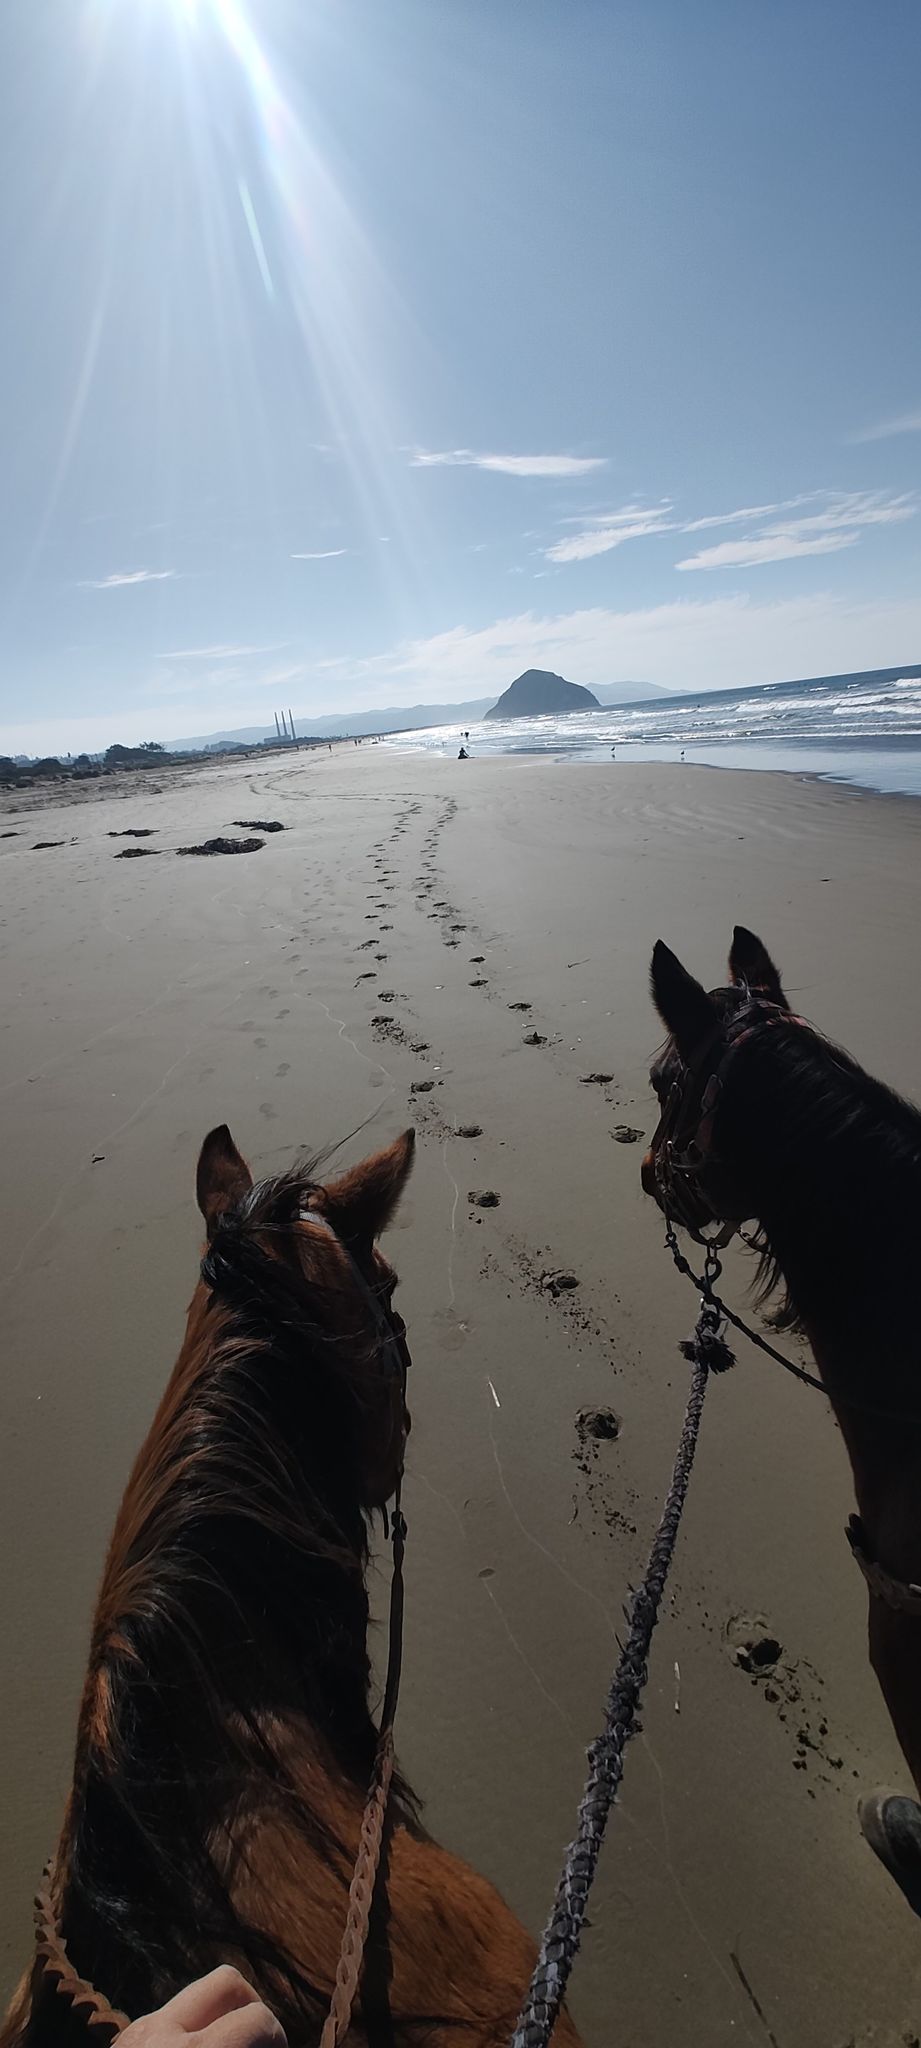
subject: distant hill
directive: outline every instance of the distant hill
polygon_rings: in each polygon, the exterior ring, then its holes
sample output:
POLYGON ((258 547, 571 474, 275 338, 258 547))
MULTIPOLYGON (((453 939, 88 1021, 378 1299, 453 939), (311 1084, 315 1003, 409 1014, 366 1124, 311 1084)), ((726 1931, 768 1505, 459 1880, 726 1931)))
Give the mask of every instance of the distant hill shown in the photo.
MULTIPOLYGON (((295 727, 299 736, 325 738, 374 735, 444 724, 474 724, 483 717, 494 700, 490 697, 458 703, 421 704, 316 716, 309 713, 294 713, 295 727)), ((219 732, 172 742, 172 750, 193 751, 219 744, 257 745, 264 739, 275 740, 274 723, 219 732)))
POLYGON ((601 706, 632 704, 656 697, 671 697, 674 687, 651 682, 635 681, 628 680, 614 684, 594 684, 594 691, 601 706))
POLYGON ((521 716, 557 715, 600 708, 598 698, 589 690, 547 670, 529 669, 516 678, 486 715, 487 720, 521 716))
MULTIPOLYGON (((294 714, 297 734, 306 737, 364 736, 451 724, 469 727, 484 718, 495 702, 491 696, 475 700, 428 703, 317 716, 304 712, 294 714)), ((169 751, 182 752, 229 745, 251 746, 276 737, 274 723, 271 727, 266 724, 219 731, 169 742, 169 751)), ((672 693, 663 686, 651 683, 627 681, 620 683, 596 686, 598 705, 629 703, 672 693)))

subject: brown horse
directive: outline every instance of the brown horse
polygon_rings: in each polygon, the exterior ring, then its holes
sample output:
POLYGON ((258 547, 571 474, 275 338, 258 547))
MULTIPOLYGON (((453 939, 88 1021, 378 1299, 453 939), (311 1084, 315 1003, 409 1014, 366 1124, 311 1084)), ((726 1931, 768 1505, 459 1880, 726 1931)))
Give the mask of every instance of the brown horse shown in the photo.
MULTIPOLYGON (((790 1010, 777 970, 759 938, 737 927, 728 961, 732 987, 705 992, 661 941, 653 951, 651 992, 671 1037, 650 1073, 663 1114, 642 1170, 643 1185, 669 1214, 696 1234, 710 1224, 758 1219, 761 1300, 784 1285, 775 1325, 805 1331, 850 1454, 859 1515, 848 1532, 869 1586, 869 1653, 915 1783, 921 1791, 921 1394, 916 1263, 921 1200, 921 1115, 790 1010)), ((914 1834, 915 1875, 921 1888, 921 1816, 914 1802, 891 1800, 887 1826, 914 1834)), ((866 1832, 873 1839, 874 1816, 868 1812, 866 1832)))
MULTIPOLYGON (((218 1961, 236 1962, 284 2024, 292 2048, 316 2042, 330 1999, 377 1731, 369 1707, 368 1523, 394 1493, 410 1422, 405 1407, 405 1331, 391 1304, 396 1277, 374 1243, 395 1207, 412 1166, 414 1132, 324 1187, 306 1170, 255 1185, 225 1126, 206 1138, 198 1166, 198 1197, 209 1239, 179 1358, 122 1501, 103 1576, 80 1715, 73 1782, 51 1885, 59 1929, 74 1969, 130 2017, 149 2011, 218 1961)), ((412 1792, 397 1776, 358 2004, 348 2040, 398 2048, 505 2048, 536 1956, 532 1942, 491 1884, 425 1836, 412 1792)), ((86 2041, 85 2023, 35 1961, 0 2037, 7 2048, 86 2041)), ((571 2048, 578 2038, 564 2014, 554 2040, 571 2048)))

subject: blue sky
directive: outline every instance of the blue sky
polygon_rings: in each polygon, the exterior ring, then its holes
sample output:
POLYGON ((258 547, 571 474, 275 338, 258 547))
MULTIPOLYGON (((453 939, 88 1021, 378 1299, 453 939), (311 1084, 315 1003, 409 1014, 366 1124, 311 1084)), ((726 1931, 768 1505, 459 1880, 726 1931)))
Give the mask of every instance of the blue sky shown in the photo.
POLYGON ((7 750, 85 747, 269 721, 277 703, 300 713, 487 695, 533 663, 589 684, 635 678, 695 689, 921 659, 921 271, 917 259, 921 164, 917 117, 921 14, 916 2, 730 0, 388 0, 11 0, 0 17, 3 468, 0 563, 0 745, 7 750))

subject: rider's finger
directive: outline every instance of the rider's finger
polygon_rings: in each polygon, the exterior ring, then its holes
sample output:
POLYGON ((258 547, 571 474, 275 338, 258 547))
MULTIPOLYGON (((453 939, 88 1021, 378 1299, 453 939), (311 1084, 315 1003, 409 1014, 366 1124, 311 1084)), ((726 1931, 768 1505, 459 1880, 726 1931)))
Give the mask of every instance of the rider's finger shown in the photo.
POLYGON ((163 2009, 164 2015, 176 2022, 188 2033, 197 2033, 238 2010, 259 2004, 258 1994, 237 1969, 228 1964, 223 1964, 183 1988, 163 2009))
POLYGON ((215 2021, 198 2038, 199 2048, 286 2048, 286 2036, 279 2022, 263 2003, 258 2001, 244 2006, 215 2021))

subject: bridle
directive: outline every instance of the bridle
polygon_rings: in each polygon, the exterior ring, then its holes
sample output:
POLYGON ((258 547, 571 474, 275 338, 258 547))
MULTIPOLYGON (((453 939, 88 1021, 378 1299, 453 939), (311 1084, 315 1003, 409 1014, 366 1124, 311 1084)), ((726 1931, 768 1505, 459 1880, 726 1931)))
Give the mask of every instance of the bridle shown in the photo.
POLYGON ((677 1070, 662 1107, 650 1148, 654 1165, 657 1199, 669 1223, 678 1222, 698 1244, 723 1249, 738 1232, 741 1222, 711 1217, 719 1225, 716 1236, 702 1234, 700 1219, 702 1180, 714 1164, 714 1126, 728 1071, 743 1046, 767 1031, 787 1024, 810 1030, 806 1020, 748 990, 732 1019, 718 1019, 685 1061, 676 1051, 677 1070), (721 1055, 714 1064, 711 1057, 718 1047, 721 1055))
MULTIPOLYGON (((384 1834, 394 1763, 393 1729, 401 1679, 404 1599, 403 1564, 407 1527, 401 1503, 407 1433, 406 1410, 407 1377, 411 1361, 403 1320, 370 1284, 349 1247, 338 1236, 330 1219, 320 1209, 309 1206, 299 1212, 298 1220, 329 1232, 348 1263, 353 1280, 370 1308, 386 1364, 398 1378, 401 1406, 401 1439, 398 1468, 391 1505, 384 1513, 392 1550, 387 1672, 374 1762, 363 1814, 330 2008, 322 2030, 320 2048, 338 2048, 348 2029, 360 1976, 384 1834)), ((35 1952, 42 1974, 52 1981, 54 1990, 82 2017, 93 2038, 111 2042, 131 2025, 129 2018, 77 1972, 67 1952, 54 1895, 55 1858, 47 1864, 34 1903, 35 1952)), ((202 1271, 207 1285, 214 1286, 206 1255, 202 1271)))

